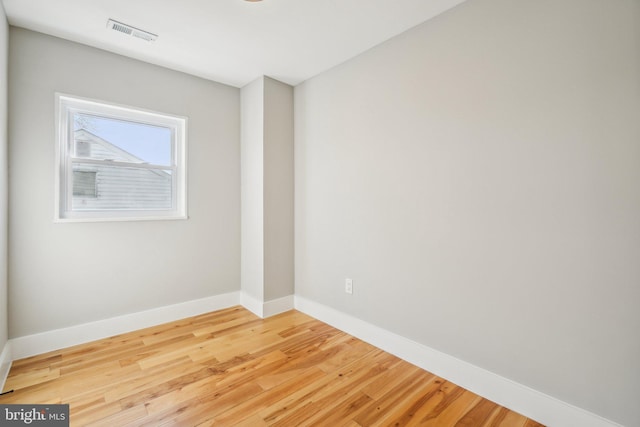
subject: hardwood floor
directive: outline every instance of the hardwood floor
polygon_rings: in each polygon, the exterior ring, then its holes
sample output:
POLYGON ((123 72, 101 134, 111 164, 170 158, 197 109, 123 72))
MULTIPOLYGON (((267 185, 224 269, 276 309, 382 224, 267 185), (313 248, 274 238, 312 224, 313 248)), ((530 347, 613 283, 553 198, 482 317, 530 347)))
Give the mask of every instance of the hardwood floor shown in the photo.
POLYGON ((540 424, 508 410, 297 311, 292 311, 262 320, 240 306, 227 309, 20 360, 14 362, 4 389, 16 391, 0 397, 1 404, 16 403, 43 404, 69 403, 71 426, 307 426, 393 426, 416 425, 445 427, 454 426, 535 427, 540 424))

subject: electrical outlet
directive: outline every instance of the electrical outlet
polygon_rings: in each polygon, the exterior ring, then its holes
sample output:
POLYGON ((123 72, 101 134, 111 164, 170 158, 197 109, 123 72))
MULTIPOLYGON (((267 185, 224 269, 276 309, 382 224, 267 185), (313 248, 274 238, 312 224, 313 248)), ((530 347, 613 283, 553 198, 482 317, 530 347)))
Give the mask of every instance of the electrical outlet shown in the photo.
POLYGON ((353 283, 352 279, 348 278, 346 278, 345 281, 345 293, 349 294, 353 294, 353 283))

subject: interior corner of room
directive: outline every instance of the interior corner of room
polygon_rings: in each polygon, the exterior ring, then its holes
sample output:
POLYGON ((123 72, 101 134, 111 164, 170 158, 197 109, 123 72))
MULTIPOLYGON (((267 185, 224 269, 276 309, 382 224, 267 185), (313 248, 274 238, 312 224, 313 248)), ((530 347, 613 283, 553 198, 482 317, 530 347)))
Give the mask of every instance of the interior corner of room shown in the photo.
MULTIPOLYGON (((469 0, 298 83, 265 73, 242 83, 221 82, 76 42, 13 25, 0 15, 0 385, 5 382, 12 360, 240 304, 262 318, 294 308, 549 426, 634 426, 640 421, 640 2, 627 0, 469 0), (188 117, 188 220, 54 223, 55 93, 66 93, 188 117)), ((267 0, 250 6, 269 7, 267 0)))

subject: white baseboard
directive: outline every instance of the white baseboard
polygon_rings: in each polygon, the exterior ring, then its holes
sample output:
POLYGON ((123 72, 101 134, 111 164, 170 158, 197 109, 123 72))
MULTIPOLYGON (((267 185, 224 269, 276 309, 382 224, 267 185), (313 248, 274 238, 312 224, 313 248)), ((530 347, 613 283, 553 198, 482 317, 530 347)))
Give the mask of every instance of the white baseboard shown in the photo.
POLYGON ((294 309, 294 295, 289 295, 284 297, 268 301, 263 304, 263 314, 265 318, 279 314, 294 309))
POLYGON ((4 391, 4 385, 10 369, 12 361, 11 342, 7 341, 0 355, 0 392, 4 391))
POLYGON ((280 298, 268 301, 262 302, 250 295, 244 292, 241 292, 240 297, 240 304, 261 318, 265 318, 290 310, 294 308, 294 296, 290 295, 280 298))
POLYGON ((245 292, 241 291, 240 294, 240 304, 245 308, 261 318, 263 318, 263 303, 257 299, 250 295, 245 292))
POLYGON ((596 415, 476 366, 386 330, 334 309, 296 295, 294 303, 296 309, 405 360, 434 374, 450 381, 490 400, 550 427, 578 426, 583 427, 621 427, 620 425, 596 415))
POLYGON ((242 292, 224 294, 89 323, 12 339, 8 341, 0 354, 0 387, 4 385, 12 360, 19 359, 99 339, 241 304, 261 318, 268 317, 294 308, 371 344, 501 405, 551 427, 574 425, 584 427, 622 427, 613 422, 476 366, 431 348, 334 309, 299 296, 292 295, 270 301, 262 302, 242 292))
POLYGON ((101 339, 120 334, 225 308, 240 304, 262 318, 268 317, 292 309, 294 305, 294 299, 293 295, 269 301, 263 303, 245 293, 234 292, 162 307, 112 318, 16 338, 9 340, 11 351, 8 360, 19 359, 101 339))
POLYGON ((12 360, 15 360, 104 338, 197 315, 233 306, 240 304, 240 296, 238 291, 185 302, 112 318, 16 338, 10 339, 12 360))

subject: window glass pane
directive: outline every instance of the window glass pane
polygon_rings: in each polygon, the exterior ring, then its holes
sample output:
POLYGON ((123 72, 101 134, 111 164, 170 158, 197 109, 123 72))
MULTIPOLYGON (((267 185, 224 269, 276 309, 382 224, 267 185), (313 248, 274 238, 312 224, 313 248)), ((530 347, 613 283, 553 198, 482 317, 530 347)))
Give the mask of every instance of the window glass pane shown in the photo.
POLYGON ((90 158, 91 156, 91 142, 88 138, 87 140, 81 139, 77 139, 75 140, 76 148, 76 157, 90 158))
POLYGON ((131 167, 123 167, 104 165, 84 164, 80 162, 73 162, 74 191, 71 209, 81 211, 104 210, 155 210, 172 209, 172 177, 171 170, 150 169, 131 167), (90 198, 76 194, 76 188, 83 185, 85 177, 82 173, 89 173, 90 169, 94 175, 96 193, 95 197, 90 198))
POLYGON ((74 113, 74 126, 75 156, 103 160, 109 160, 139 163, 146 163, 167 166, 172 165, 172 128, 124 120, 98 116, 84 113, 74 113))
POLYGON ((81 167, 73 170, 73 196, 83 198, 89 197, 90 198, 94 198, 97 196, 96 183, 96 171, 81 170, 81 167))

